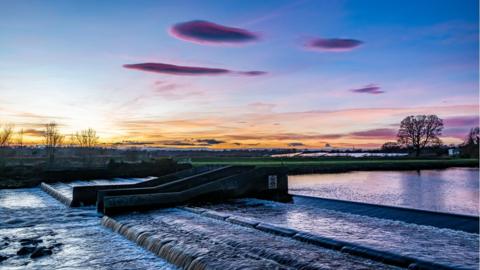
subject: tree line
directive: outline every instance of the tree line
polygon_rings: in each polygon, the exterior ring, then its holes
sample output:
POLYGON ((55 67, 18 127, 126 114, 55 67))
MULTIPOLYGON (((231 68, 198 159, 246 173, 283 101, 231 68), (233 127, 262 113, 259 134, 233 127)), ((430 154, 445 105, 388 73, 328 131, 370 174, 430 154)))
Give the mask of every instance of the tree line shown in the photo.
MULTIPOLYGON (((397 135, 397 142, 388 142, 382 145, 382 149, 387 151, 405 149, 412 149, 416 157, 420 156, 421 152, 427 148, 433 148, 441 146, 442 142, 440 138, 444 127, 443 120, 435 115, 412 115, 402 119, 397 135)), ((479 145, 480 140, 479 131, 479 127, 475 127, 470 130, 460 148, 466 156, 478 158, 479 145)))
MULTIPOLYGON (((65 144, 65 140, 66 136, 60 132, 59 125, 55 122, 50 122, 45 125, 41 133, 43 143, 45 147, 48 157, 50 163, 53 163, 55 158, 55 153, 58 148, 65 144)), ((76 132, 70 136, 70 145, 84 150, 83 153, 87 155, 92 152, 88 149, 92 149, 98 146, 99 138, 95 130, 91 128, 81 130, 76 132)), ((14 124, 4 124, 0 130, 0 148, 14 145, 19 147, 23 147, 24 130, 22 128, 17 132, 14 131, 14 124)))
MULTIPOLYGON (((442 142, 440 138, 444 127, 443 120, 435 115, 412 115, 404 118, 400 123, 396 142, 387 142, 380 148, 388 152, 409 149, 418 157, 427 148, 433 148, 441 146, 442 142)), ((45 124, 44 129, 41 133, 49 161, 53 163, 55 157, 55 153, 58 148, 65 144, 65 136, 59 131, 59 126, 55 121, 45 124)), ((70 137, 70 145, 81 148, 84 156, 92 155, 90 150, 98 146, 99 138, 95 130, 90 128, 75 132, 70 137)), ((12 145, 23 147, 23 142, 24 130, 22 129, 15 133, 13 124, 5 124, 0 129, 0 148, 12 145)), ((474 157, 478 158, 480 141, 479 131, 479 127, 475 127, 470 130, 460 148, 468 157, 474 157)))

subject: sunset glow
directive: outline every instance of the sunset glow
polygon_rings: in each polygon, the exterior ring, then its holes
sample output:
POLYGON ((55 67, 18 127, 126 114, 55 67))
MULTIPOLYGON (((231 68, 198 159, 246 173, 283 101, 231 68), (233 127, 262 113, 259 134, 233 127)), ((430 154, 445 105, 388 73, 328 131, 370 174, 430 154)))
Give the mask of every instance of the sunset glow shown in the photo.
POLYGON ((13 123, 16 130, 24 129, 26 143, 40 143, 44 123, 52 121, 59 123, 61 131, 67 135, 84 128, 94 128, 104 144, 119 143, 166 147, 255 148, 276 147, 318 148, 328 144, 339 147, 377 147, 388 141, 394 141, 400 121, 408 115, 435 114, 444 120, 445 127, 442 138, 445 143, 460 143, 471 128, 479 123, 478 1, 295 1, 276 1, 76 1, 11 1, 0 3, 0 124, 13 123))

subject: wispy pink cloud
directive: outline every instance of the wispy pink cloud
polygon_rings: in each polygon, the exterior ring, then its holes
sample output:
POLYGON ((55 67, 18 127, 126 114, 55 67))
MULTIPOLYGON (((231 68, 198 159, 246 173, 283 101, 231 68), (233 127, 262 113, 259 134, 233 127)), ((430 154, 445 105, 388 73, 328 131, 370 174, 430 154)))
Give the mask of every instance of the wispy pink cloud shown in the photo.
POLYGON ((378 129, 374 129, 362 131, 354 132, 350 133, 349 135, 354 137, 361 138, 382 138, 388 139, 393 138, 397 135, 397 130, 388 128, 382 128, 378 129))
POLYGON ((251 103, 247 105, 255 110, 262 111, 271 111, 275 106, 276 108, 276 104, 269 103, 257 102, 253 102, 255 103, 251 103))
POLYGON ((461 127, 451 128, 446 127, 444 131, 442 132, 442 136, 456 138, 462 140, 466 137, 470 129, 470 128, 465 127, 461 127))
POLYGON ((443 119, 445 130, 444 128, 443 135, 445 136, 455 138, 462 140, 466 137, 470 129, 479 125, 479 115, 467 115, 465 116, 458 116, 445 118, 443 119))
POLYGON ((195 97, 201 96, 205 94, 203 91, 196 90, 192 90, 188 85, 168 82, 164 81, 155 81, 153 90, 155 94, 169 100, 177 100, 195 97))
POLYGON ((446 118, 444 120, 444 124, 445 126, 454 127, 471 127, 478 126, 479 124, 479 116, 477 115, 472 115, 468 116, 462 116, 446 118))
POLYGON ((200 44, 212 45, 233 44, 241 44, 258 40, 258 35, 247 30, 238 28, 230 27, 206 21, 196 20, 176 24, 169 29, 169 33, 173 36, 179 39, 200 44))

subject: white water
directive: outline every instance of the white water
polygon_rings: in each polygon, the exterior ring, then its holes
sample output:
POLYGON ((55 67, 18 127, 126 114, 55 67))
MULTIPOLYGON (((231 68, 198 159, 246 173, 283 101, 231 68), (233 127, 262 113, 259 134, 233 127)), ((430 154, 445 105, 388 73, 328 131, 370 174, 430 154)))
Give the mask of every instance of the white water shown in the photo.
POLYGON ((207 205, 201 205, 201 207, 225 213, 254 219, 269 223, 276 224, 327 237, 368 246, 376 249, 389 251, 429 261, 478 269, 479 263, 479 235, 464 232, 405 223, 397 221, 375 218, 316 208, 311 206, 282 203, 253 199, 238 199, 226 203, 207 205))
POLYGON ((133 184, 152 179, 152 176, 147 178, 117 178, 108 180, 104 180, 78 181, 74 181, 66 183, 59 182, 50 185, 53 187, 63 195, 68 198, 72 198, 72 190, 74 186, 78 186, 99 185, 106 185, 129 184, 133 184))
POLYGON ((100 225, 100 218, 93 208, 83 208, 69 209, 49 196, 38 188, 31 189, 0 190, 0 255, 10 257, 0 263, 1 269, 109 269, 176 269, 174 267, 158 257, 140 248, 131 242, 105 228, 100 225), (17 256, 16 252, 21 248, 20 240, 25 238, 42 240, 41 246, 52 247, 53 255, 32 259, 28 256, 17 256))
MULTIPOLYGON (((152 235, 166 241, 176 249, 182 250, 189 254, 193 254, 197 257, 202 257, 201 261, 214 268, 223 269, 298 269, 304 267, 304 269, 398 269, 398 268, 339 252, 323 248, 288 238, 273 235, 251 228, 247 228, 195 214, 179 209, 164 209, 143 213, 138 213, 116 216, 115 219, 121 223, 132 226, 148 235, 152 235)), ((177 260, 183 261, 182 257, 177 260)))

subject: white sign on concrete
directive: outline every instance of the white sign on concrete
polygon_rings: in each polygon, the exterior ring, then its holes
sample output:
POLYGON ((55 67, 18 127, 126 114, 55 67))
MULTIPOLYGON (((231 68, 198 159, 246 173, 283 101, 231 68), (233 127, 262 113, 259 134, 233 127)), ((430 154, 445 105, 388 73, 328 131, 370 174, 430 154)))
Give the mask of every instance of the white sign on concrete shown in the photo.
POLYGON ((269 175, 268 178, 268 189, 277 189, 277 175, 269 175))

